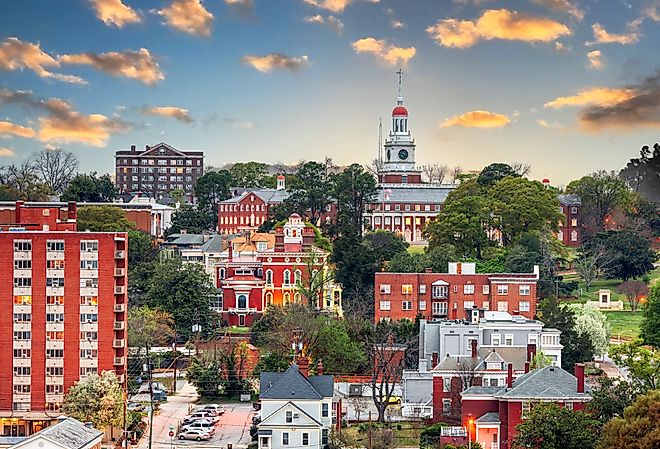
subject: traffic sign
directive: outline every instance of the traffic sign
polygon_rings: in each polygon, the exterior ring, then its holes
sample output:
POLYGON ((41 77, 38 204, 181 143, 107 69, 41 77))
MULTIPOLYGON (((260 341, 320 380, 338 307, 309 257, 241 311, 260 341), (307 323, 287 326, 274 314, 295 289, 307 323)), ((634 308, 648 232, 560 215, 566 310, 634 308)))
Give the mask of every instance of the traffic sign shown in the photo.
POLYGON ((169 436, 172 437, 174 437, 174 431, 170 430, 169 432, 169 436))

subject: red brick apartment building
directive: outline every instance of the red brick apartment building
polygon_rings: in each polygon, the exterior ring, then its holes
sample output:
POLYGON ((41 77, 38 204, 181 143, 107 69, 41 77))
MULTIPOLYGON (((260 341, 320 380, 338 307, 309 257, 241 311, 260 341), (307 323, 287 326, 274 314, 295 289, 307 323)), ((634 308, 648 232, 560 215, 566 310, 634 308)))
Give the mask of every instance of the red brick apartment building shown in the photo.
POLYGON ((475 263, 449 263, 449 273, 398 273, 380 272, 375 274, 375 284, 374 301, 376 322, 383 319, 398 320, 406 318, 413 320, 419 315, 428 320, 443 318, 455 320, 478 320, 480 310, 504 311, 513 314, 519 314, 531 319, 535 316, 537 295, 538 267, 531 273, 507 273, 487 274, 475 273, 475 263))
POLYGON ((127 346, 127 233, 76 232, 76 203, 69 203, 67 207, 28 207, 18 201, 11 220, 0 222, 0 322, 5 323, 0 329, 0 338, 5 348, 0 350, 0 431, 2 435, 17 436, 29 435, 57 421, 66 391, 80 378, 93 373, 113 371, 125 382, 127 346))

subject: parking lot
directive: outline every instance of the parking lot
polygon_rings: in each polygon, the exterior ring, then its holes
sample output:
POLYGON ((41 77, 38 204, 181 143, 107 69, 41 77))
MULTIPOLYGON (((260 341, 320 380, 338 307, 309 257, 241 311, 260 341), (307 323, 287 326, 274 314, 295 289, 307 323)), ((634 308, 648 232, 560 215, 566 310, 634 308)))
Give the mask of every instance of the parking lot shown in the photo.
POLYGON ((234 404, 225 404, 226 412, 219 417, 219 421, 215 426, 215 432, 211 439, 207 441, 195 441, 174 439, 171 443, 175 446, 184 447, 217 448, 226 448, 229 442, 235 447, 245 447, 252 441, 249 432, 251 425, 254 412, 250 403, 236 403, 234 404))

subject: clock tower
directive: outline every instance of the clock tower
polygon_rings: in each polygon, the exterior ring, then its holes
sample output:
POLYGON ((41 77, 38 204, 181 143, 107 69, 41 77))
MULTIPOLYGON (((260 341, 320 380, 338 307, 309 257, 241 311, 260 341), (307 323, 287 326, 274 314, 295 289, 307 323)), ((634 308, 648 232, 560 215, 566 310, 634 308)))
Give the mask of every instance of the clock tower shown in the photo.
POLYGON ((401 89, 402 77, 403 73, 401 69, 397 72, 398 78, 398 90, 397 103, 392 111, 391 118, 391 129, 385 141, 382 153, 379 157, 381 163, 381 167, 378 175, 379 183, 384 184, 421 184, 421 170, 416 170, 415 159, 415 142, 411 135, 408 124, 409 118, 408 110, 404 105, 401 89))

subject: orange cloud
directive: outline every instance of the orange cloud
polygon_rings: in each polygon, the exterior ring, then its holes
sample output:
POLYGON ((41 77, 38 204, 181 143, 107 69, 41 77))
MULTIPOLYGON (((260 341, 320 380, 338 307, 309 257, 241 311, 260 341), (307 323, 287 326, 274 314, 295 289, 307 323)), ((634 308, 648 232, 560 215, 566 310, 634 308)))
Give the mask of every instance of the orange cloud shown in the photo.
POLYGON ((15 156, 15 152, 12 149, 4 147, 0 147, 0 157, 13 157, 15 156))
POLYGON ((568 0, 532 0, 532 3, 546 7, 554 11, 567 14, 573 17, 578 21, 582 21, 585 15, 584 11, 579 8, 575 3, 568 0))
POLYGON ((164 79, 164 75, 160 69, 157 59, 144 47, 136 51, 130 50, 118 52, 114 51, 100 54, 86 53, 68 55, 64 55, 59 58, 59 61, 66 64, 90 65, 97 69, 114 76, 121 76, 138 80, 147 85, 152 85, 164 79))
POLYGON ((382 62, 392 66, 402 65, 406 65, 410 59, 414 57, 416 53, 416 47, 398 47, 388 43, 386 40, 379 40, 372 37, 367 37, 354 42, 352 45, 356 53, 371 53, 382 62))
POLYGON ((76 76, 60 74, 51 72, 46 68, 53 67, 60 67, 60 62, 40 48, 40 45, 22 41, 15 37, 9 37, 0 43, 0 69, 10 71, 27 69, 32 71, 40 77, 44 78, 48 78, 75 84, 87 84, 82 78, 76 76))
POLYGON ((173 0, 169 6, 157 12, 164 17, 168 25, 186 33, 210 37, 213 19, 213 14, 208 11, 203 5, 201 0, 173 0))
POLYGON ((190 115, 188 110, 183 108, 168 106, 162 107, 145 107, 140 110, 146 114, 173 118, 182 122, 187 123, 193 123, 194 121, 190 115))
POLYGON ((505 115, 487 111, 479 110, 475 110, 446 119, 440 126, 442 128, 455 127, 478 128, 500 128, 508 125, 511 121, 509 117, 505 115))
MULTIPOLYGON (((337 13, 341 12, 350 4, 354 2, 354 0, 303 0, 305 3, 337 13)), ((379 3, 381 0, 364 0, 371 3, 379 3)))
POLYGON ((587 53, 588 63, 589 61, 589 67, 596 70, 600 70, 604 68, 605 64, 601 59, 602 55, 601 50, 594 50, 587 53))
POLYGON ((0 121, 0 136, 5 135, 12 135, 20 137, 29 138, 35 137, 36 133, 33 129, 12 123, 8 121, 0 121))
POLYGON ((131 7, 126 5, 120 0, 90 0, 98 18, 108 26, 113 25, 121 29, 125 24, 139 23, 141 20, 138 14, 131 7))
POLYGON ((306 16, 303 20, 308 23, 313 23, 324 24, 328 26, 332 29, 339 35, 341 35, 343 31, 344 25, 342 21, 334 16, 330 15, 325 17, 319 14, 311 16, 306 16))
POLYGON ((254 11, 254 4, 253 0, 224 0, 227 5, 239 15, 244 17, 252 15, 254 11))
POLYGON ((273 53, 262 56, 247 55, 242 58, 243 63, 250 66, 263 73, 268 73, 275 69, 284 69, 295 72, 306 67, 310 63, 307 54, 299 57, 290 57, 284 54, 278 53, 273 53))
POLYGON ((444 19, 426 29, 427 33, 441 46, 460 48, 465 48, 473 46, 481 40, 491 40, 495 39, 530 42, 550 42, 562 36, 570 35, 571 31, 566 25, 548 18, 529 15, 504 9, 497 10, 487 10, 475 21, 451 19, 444 19))
POLYGON ((615 34, 607 32, 598 22, 592 26, 595 41, 587 42, 586 45, 590 46, 598 44, 602 44, 617 43, 623 45, 627 45, 637 43, 639 40, 639 35, 635 32, 631 32, 627 34, 615 34))
POLYGON ((608 106, 612 106, 627 100, 631 98, 634 94, 633 89, 621 88, 604 88, 598 87, 582 91, 574 95, 570 96, 559 97, 549 102, 545 103, 544 107, 556 109, 569 106, 585 106, 589 105, 608 106))

